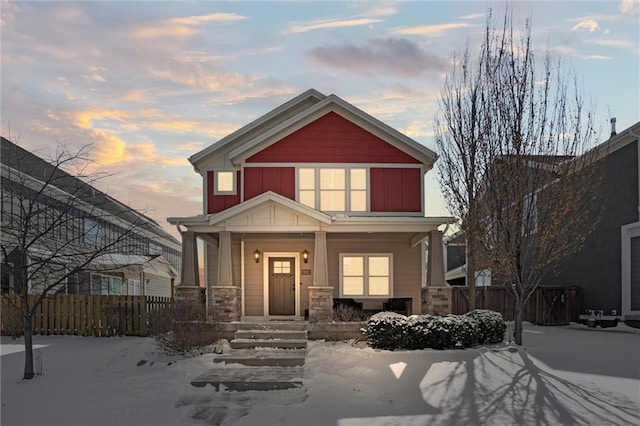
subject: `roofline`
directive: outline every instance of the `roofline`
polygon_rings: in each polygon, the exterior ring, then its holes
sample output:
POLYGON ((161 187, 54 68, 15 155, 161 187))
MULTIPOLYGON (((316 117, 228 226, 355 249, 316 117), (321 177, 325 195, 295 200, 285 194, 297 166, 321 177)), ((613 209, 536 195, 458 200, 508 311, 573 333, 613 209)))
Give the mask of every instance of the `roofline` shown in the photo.
POLYGON ((258 207, 269 202, 284 206, 326 224, 331 224, 332 220, 331 216, 290 199, 272 191, 268 191, 242 203, 236 205, 216 214, 209 215, 209 224, 213 226, 230 218, 258 207))
POLYGON ((410 150, 403 149, 402 145, 392 144, 397 148, 420 161, 431 168, 438 157, 435 152, 391 127, 360 109, 342 99, 333 93, 316 104, 302 111, 235 149, 229 153, 229 158, 235 163, 242 161, 263 149, 262 144, 272 138, 272 144, 296 130, 295 125, 306 119, 313 120, 314 116, 321 113, 326 109, 334 110, 330 107, 334 105, 362 120, 374 128, 407 146, 410 150), (285 135, 281 135, 293 127, 295 129, 285 135))
POLYGON ((206 157, 234 140, 251 131, 270 120, 274 117, 283 112, 310 98, 314 98, 321 101, 327 96, 312 88, 297 96, 256 119, 248 124, 243 126, 232 133, 224 137, 213 144, 194 154, 188 158, 189 162, 195 167, 197 163, 206 157))
POLYGON ((578 162, 582 156, 593 158, 591 161, 596 161, 605 157, 633 142, 640 138, 640 120, 618 134, 612 136, 604 142, 576 158, 578 162))

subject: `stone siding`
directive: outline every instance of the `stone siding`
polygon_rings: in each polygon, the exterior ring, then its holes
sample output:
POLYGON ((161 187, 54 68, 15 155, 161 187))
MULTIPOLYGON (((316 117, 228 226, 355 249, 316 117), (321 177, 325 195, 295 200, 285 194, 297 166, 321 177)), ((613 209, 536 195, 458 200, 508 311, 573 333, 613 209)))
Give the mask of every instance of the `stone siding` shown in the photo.
POLYGON ((230 286, 213 286, 209 287, 211 294, 207 311, 207 319, 210 321, 228 322, 233 321, 240 321, 241 317, 241 291, 240 287, 230 286))
POLYGON ((314 286, 308 287, 309 297, 309 322, 327 322, 333 320, 333 287, 323 286, 324 287, 314 286))
POLYGON ((444 315, 452 313, 452 291, 450 286, 430 286, 425 288, 426 292, 426 313, 433 315, 444 315))

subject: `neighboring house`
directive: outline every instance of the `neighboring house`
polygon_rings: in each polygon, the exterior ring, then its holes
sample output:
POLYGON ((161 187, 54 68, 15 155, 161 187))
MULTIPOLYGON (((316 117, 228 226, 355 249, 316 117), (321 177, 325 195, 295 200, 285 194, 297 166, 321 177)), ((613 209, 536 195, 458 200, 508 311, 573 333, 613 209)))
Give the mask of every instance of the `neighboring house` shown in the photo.
MULTIPOLYGON (((168 297, 172 295, 181 262, 181 245, 176 239, 165 231, 153 220, 128 207, 81 180, 55 167, 43 159, 23 149, 3 137, 1 141, 1 235, 3 248, 7 248, 7 259, 2 253, 2 267, 1 288, 3 294, 18 291, 11 267, 19 256, 18 249, 12 237, 13 231, 20 229, 20 199, 33 196, 44 187, 46 191, 38 196, 41 221, 37 224, 43 227, 33 232, 46 232, 47 237, 41 246, 28 248, 27 259, 51 259, 52 247, 59 247, 65 244, 71 248, 64 253, 69 256, 95 245, 97 241, 114 240, 120 235, 126 235, 119 244, 90 263, 85 270, 69 278, 65 284, 58 287, 57 292, 75 294, 152 295, 168 297), (43 183, 46 176, 56 176, 48 186, 43 183), (66 217, 59 225, 53 226, 56 217, 66 217), (81 192, 87 195, 81 201, 73 197, 81 192), (128 235, 124 230, 128 228, 134 228, 128 235), (54 227, 45 231, 49 225, 54 227)), ((60 266, 64 267, 64 256, 57 256, 60 260, 50 267, 51 271, 46 268, 28 284, 32 293, 40 292, 50 272, 60 266)))
MULTIPOLYGON (((467 274, 466 263, 466 241, 464 231, 459 231, 454 234, 444 238, 445 279, 448 284, 454 286, 466 286, 466 278, 467 274)), ((491 271, 487 269, 476 272, 476 286, 487 286, 491 285, 491 271)))
POLYGON ((605 316, 621 316, 625 320, 640 320, 640 168, 640 146, 638 142, 640 135, 640 121, 617 135, 614 130, 610 138, 595 149, 599 158, 605 161, 602 188, 603 215, 593 232, 585 242, 581 250, 567 257, 543 279, 542 285, 574 285, 580 287, 580 305, 582 311, 591 310, 602 311, 605 316))
POLYGON ((382 304, 392 298, 409 298, 412 312, 421 312, 421 288, 426 285, 443 285, 442 241, 438 226, 453 222, 452 218, 425 218, 424 176, 437 159, 434 152, 334 95, 326 96, 314 90, 309 90, 188 158, 203 180, 203 213, 192 217, 172 217, 168 222, 182 227, 183 251, 182 289, 199 287, 196 238, 205 241, 204 261, 208 314, 226 320, 236 320, 246 317, 303 317, 308 309, 313 320, 316 302, 326 306, 332 299, 351 299, 369 309, 382 309, 382 304), (432 267, 425 271, 425 244, 429 239, 434 248, 430 253, 432 267))
MULTIPOLYGON (((598 311, 606 318, 620 317, 624 320, 640 320, 640 146, 638 142, 640 135, 640 122, 619 133, 613 131, 610 138, 592 150, 589 155, 595 152, 599 160, 604 161, 602 189, 602 217, 580 250, 564 258, 542 278, 541 285, 576 286, 580 288, 580 306, 583 313, 589 310, 598 311)), ((459 262, 460 252, 464 252, 464 237, 457 235, 448 240, 447 254, 458 260, 458 264, 448 260, 446 275, 448 283, 465 285, 465 280, 461 271, 465 269, 466 261, 459 262)))

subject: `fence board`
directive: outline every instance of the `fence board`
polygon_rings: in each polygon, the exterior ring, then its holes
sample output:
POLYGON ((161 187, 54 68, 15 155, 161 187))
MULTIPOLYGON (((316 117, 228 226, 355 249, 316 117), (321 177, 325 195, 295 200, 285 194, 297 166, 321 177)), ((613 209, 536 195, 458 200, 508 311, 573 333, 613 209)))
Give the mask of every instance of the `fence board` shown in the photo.
MULTIPOLYGON (((579 287, 555 287, 539 286, 535 291, 525 305, 524 320, 541 325, 563 325, 579 319, 580 308, 579 303, 579 287)), ((501 313, 506 321, 515 320, 513 296, 502 286, 476 287, 476 308, 493 310, 501 313)), ((468 287, 452 287, 452 314, 463 314, 468 312, 468 287)))
MULTIPOLYGON (((159 297, 100 295, 62 294, 45 298, 33 315, 33 333, 43 335, 73 335, 92 336, 135 335, 142 336, 147 335, 147 318, 149 313, 164 308, 174 301, 170 298, 159 297)), ((12 332, 12 321, 21 320, 19 310, 11 309, 11 302, 20 306, 20 299, 18 295, 3 295, 1 304, 2 316, 0 323, 0 334, 9 336, 12 332)), ((38 296, 30 294, 28 303, 32 306, 38 296)))

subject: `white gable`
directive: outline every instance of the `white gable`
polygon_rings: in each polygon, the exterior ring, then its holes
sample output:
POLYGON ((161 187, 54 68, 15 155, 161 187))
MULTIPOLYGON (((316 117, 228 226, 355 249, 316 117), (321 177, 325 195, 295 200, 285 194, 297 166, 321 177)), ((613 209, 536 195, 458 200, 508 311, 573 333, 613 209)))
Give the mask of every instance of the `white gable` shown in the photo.
POLYGON ((230 218, 222 223, 215 224, 224 228, 229 231, 236 232, 276 232, 280 231, 287 232, 296 231, 305 232, 316 231, 320 230, 320 222, 301 213, 275 203, 263 205, 253 210, 230 218))

